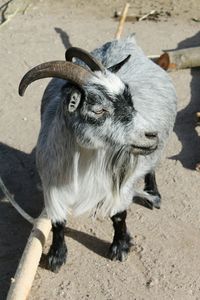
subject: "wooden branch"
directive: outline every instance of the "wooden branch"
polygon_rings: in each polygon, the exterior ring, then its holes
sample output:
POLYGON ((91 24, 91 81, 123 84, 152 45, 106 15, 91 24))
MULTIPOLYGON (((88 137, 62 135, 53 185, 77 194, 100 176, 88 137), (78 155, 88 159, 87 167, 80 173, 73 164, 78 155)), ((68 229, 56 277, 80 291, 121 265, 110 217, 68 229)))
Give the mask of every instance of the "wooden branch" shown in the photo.
POLYGON ((140 17, 138 21, 141 21, 146 19, 150 16, 155 14, 156 12, 156 10, 153 10, 151 11, 147 14, 143 15, 145 16, 140 17))
POLYGON ((161 61, 164 66, 165 64, 165 69, 177 69, 175 70, 181 69, 197 67, 200 67, 200 47, 195 47, 191 48, 181 49, 179 50, 167 51, 159 57, 156 61, 159 65, 161 61))
POLYGON ((126 3, 123 10, 122 15, 121 14, 119 25, 116 33, 115 36, 116 39, 120 39, 123 29, 126 18, 130 4, 128 3, 126 3))
MULTIPOLYGON (((133 23, 139 20, 139 16, 135 15, 129 15, 127 14, 125 21, 126 22, 133 22, 133 23)), ((120 20, 122 16, 121 12, 119 12, 115 11, 114 14, 113 18, 117 21, 118 21, 120 20)))
POLYGON ((7 296, 7 300, 26 300, 30 291, 37 269, 41 256, 43 247, 48 237, 49 233, 51 229, 51 221, 47 218, 44 210, 36 221, 29 238, 26 247, 24 251, 13 280, 12 281, 9 292, 7 296))

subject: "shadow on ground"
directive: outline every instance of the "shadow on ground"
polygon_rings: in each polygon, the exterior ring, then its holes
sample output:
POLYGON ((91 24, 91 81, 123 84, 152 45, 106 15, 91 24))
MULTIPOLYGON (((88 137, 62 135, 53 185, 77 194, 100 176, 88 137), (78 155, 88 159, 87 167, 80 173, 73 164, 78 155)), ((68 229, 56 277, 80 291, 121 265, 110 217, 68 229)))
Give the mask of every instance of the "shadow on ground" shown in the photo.
POLYGON ((93 252, 105 258, 108 258, 108 252, 110 245, 111 244, 107 242, 96 237, 80 231, 70 228, 66 228, 65 233, 66 236, 71 238, 76 241, 80 243, 93 252))
POLYGON ((73 46, 71 45, 73 44, 71 44, 69 36, 65 31, 58 27, 53 28, 55 29, 56 33, 58 33, 59 36, 63 45, 66 49, 73 46))
MULTIPOLYGON (((27 154, 2 143, 0 143, 0 175, 9 191, 13 194, 17 203, 33 217, 37 217, 41 211, 43 203, 42 193, 37 189, 37 185, 39 182, 39 177, 36 170, 35 163, 35 153, 34 149, 30 154, 27 154)), ((11 279, 14 275, 32 227, 28 222, 24 220, 5 198, 2 192, 0 190, 0 299, 5 299, 10 283, 11 279)))
MULTIPOLYGON (((172 157, 172 158, 180 161, 184 168, 191 169, 195 169, 196 164, 200 162, 200 139, 195 129, 196 125, 196 112, 200 111, 200 68, 191 68, 191 74, 192 78, 190 83, 191 97, 188 105, 178 112, 174 130, 178 138, 182 145, 182 149, 181 149, 180 153, 172 157)), ((179 42, 176 49, 180 49, 184 48, 200 46, 200 31, 197 34, 184 40, 179 42)))

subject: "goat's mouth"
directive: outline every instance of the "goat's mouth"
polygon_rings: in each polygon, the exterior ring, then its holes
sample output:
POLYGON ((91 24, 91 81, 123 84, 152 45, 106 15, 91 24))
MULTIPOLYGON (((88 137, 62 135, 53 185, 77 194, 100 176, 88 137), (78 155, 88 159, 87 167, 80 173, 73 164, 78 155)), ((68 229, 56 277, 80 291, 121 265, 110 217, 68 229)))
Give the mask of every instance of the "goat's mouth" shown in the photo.
POLYGON ((135 145, 131 145, 131 152, 135 155, 146 155, 150 154, 156 150, 157 148, 157 144, 150 146, 135 145))

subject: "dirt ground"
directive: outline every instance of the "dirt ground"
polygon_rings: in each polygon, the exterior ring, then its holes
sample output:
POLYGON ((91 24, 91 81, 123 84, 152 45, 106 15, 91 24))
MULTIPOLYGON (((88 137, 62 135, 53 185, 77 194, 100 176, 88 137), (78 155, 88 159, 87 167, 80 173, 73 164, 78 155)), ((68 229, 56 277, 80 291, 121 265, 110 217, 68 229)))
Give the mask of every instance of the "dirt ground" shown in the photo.
MULTIPOLYGON (((113 232, 110 220, 93 220, 85 218, 70 218, 66 232, 66 237, 69 253, 67 262, 58 275, 48 271, 41 265, 38 269, 30 295, 29 300, 86 299, 138 299, 162 299, 191 300, 200 298, 200 217, 199 174, 194 167, 200 160, 200 128, 196 127, 195 113, 200 110, 200 69, 176 71, 170 73, 177 91, 178 99, 178 113, 174 131, 157 172, 158 185, 163 198, 161 210, 149 210, 134 204, 129 210, 127 223, 134 240, 134 245, 127 261, 121 263, 108 260, 107 253, 113 232)), ((92 0, 82 1, 68 0, 14 1, 10 3, 6 15, 10 20, 0 28, 0 174, 8 188, 15 196, 16 201, 33 216, 37 216, 42 208, 42 194, 37 188, 38 178, 34 161, 34 149, 37 139, 40 123, 40 100, 45 86, 48 80, 39 81, 28 89, 24 98, 18 96, 18 84, 22 76, 30 67, 49 60, 64 59, 65 48, 72 44, 90 50, 113 38, 118 24, 112 18, 115 9, 121 11, 125 1, 96 1, 92 0)), ((142 15, 154 9, 162 13, 157 22, 150 20, 133 23, 126 23, 123 35, 135 32, 137 41, 146 54, 159 54, 164 49, 172 49, 200 45, 200 24, 191 18, 200 18, 200 2, 196 0, 168 1, 131 0, 130 14, 142 15)), ((23 220, 0 192, 0 300, 5 298, 30 232, 31 226, 23 220)), ((51 235, 44 251, 46 254, 51 240, 51 235)), ((1 0, 0 6, 6 2, 1 0)))

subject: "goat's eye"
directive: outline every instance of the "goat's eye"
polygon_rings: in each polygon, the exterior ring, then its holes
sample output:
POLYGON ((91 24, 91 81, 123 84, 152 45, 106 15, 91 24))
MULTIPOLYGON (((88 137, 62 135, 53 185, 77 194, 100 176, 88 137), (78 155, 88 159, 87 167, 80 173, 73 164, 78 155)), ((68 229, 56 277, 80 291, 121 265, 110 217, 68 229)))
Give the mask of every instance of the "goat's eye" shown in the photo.
POLYGON ((94 112, 96 115, 100 115, 104 113, 106 111, 102 109, 98 110, 94 111, 94 112))

